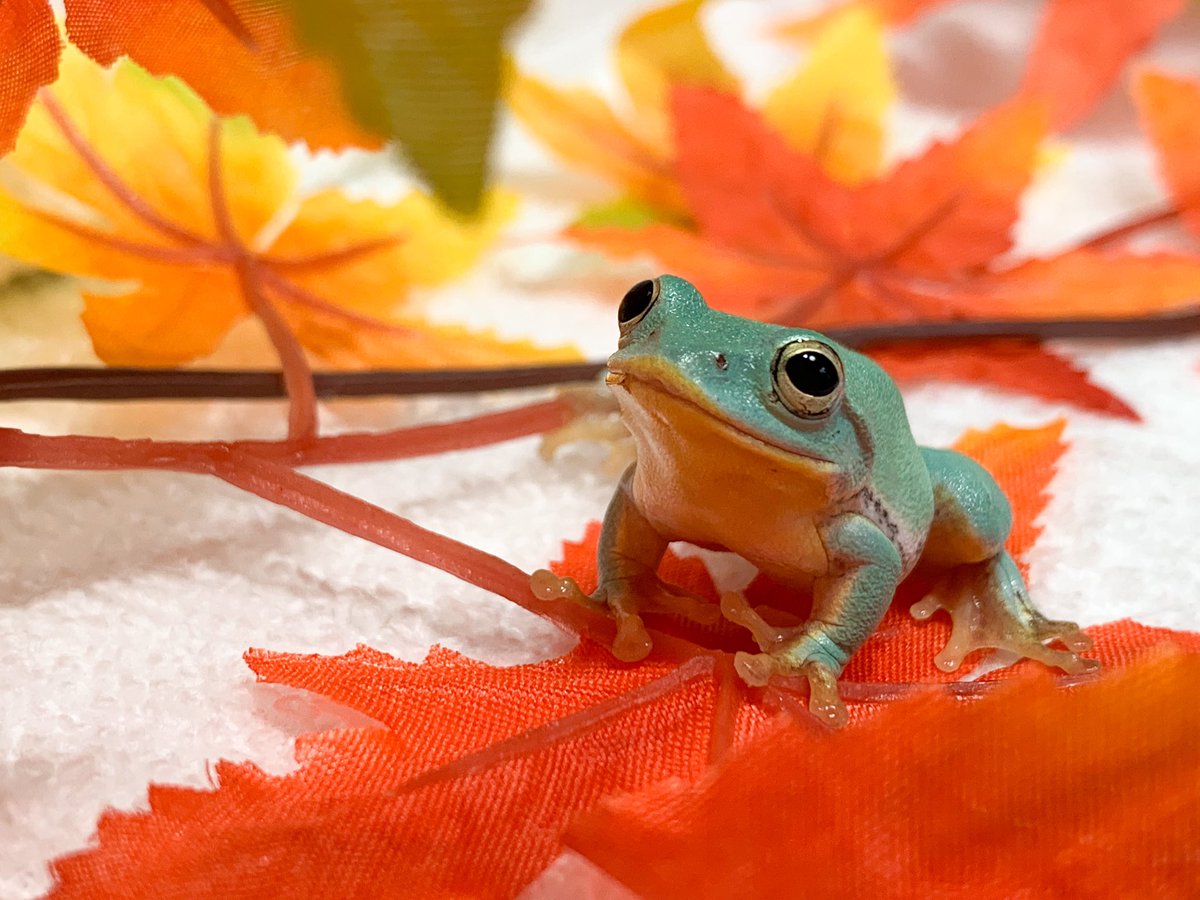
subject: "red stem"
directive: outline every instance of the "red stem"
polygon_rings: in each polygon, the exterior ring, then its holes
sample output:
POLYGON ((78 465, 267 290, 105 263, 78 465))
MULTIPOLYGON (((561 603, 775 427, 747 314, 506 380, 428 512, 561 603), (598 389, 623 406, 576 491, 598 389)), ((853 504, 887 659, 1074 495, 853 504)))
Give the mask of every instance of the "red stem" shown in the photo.
POLYGON ((216 449, 248 454, 291 466, 394 460, 478 447, 548 431, 565 423, 573 414, 568 402, 556 399, 451 422, 431 424, 375 433, 352 433, 320 437, 306 445, 275 441, 197 442, 154 441, 147 439, 127 440, 90 436, 48 436, 28 434, 15 429, 0 428, 0 465, 34 468, 93 469, 121 469, 132 459, 136 468, 153 468, 146 463, 159 458, 191 458, 196 454, 216 449))
POLYGON ((292 442, 309 443, 317 436, 317 416, 316 395, 311 368, 304 350, 292 330, 263 290, 257 264, 242 243, 234 225, 223 187, 221 160, 221 121, 214 118, 210 124, 208 144, 209 158, 209 193, 215 225, 222 240, 236 255, 235 270, 247 303, 264 325, 270 340, 280 358, 285 387, 289 398, 288 437, 292 442))
POLYGON ((437 568, 464 581, 505 598, 576 633, 603 642, 611 630, 611 621, 571 601, 544 601, 535 599, 529 587, 529 575, 506 561, 448 537, 422 528, 409 520, 297 472, 273 460, 262 458, 226 443, 190 444, 93 437, 31 435, 8 429, 0 430, 0 465, 47 469, 95 470, 150 469, 213 475, 235 486, 328 525, 437 568))

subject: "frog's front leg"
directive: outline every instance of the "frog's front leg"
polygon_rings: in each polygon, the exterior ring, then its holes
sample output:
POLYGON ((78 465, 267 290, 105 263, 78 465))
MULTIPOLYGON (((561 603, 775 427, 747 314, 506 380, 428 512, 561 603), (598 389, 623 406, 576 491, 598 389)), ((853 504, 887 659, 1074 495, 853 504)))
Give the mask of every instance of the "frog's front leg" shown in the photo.
POLYGON ((640 615, 645 611, 675 613, 702 623, 714 623, 720 616, 719 607, 660 581, 656 571, 669 544, 668 538, 659 533, 637 506, 632 491, 636 463, 628 468, 620 481, 604 517, 598 548, 598 588, 590 597, 582 593, 571 578, 560 578, 545 570, 535 572, 531 581, 534 593, 544 598, 564 596, 605 608, 614 618, 618 630, 611 649, 617 658, 629 662, 640 660, 649 653, 653 644, 640 615))
POLYGON ((903 571, 903 563, 895 545, 872 521, 857 513, 844 513, 829 520, 818 529, 829 563, 829 570, 814 581, 812 618, 796 629, 764 629, 751 610, 728 596, 722 601, 726 616, 750 628, 764 653, 756 654, 738 653, 734 663, 743 679, 751 685, 764 685, 772 675, 803 674, 810 685, 810 711, 834 725, 843 724, 847 713, 837 694, 836 680, 847 660, 870 636, 887 610, 903 571))
POLYGON ((1032 605, 1021 572, 1004 547, 1011 525, 1010 505, 990 475, 975 462, 957 452, 922 448, 934 489, 935 507, 934 518, 920 566, 939 575, 930 593, 910 609, 915 618, 925 620, 942 608, 949 612, 954 623, 950 640, 934 660, 946 672, 957 668, 967 654, 976 649, 1000 649, 1078 674, 1098 665, 1078 654, 1090 648, 1091 640, 1074 623, 1048 620, 1032 605), (1058 640, 1065 650, 1047 645, 1058 640))

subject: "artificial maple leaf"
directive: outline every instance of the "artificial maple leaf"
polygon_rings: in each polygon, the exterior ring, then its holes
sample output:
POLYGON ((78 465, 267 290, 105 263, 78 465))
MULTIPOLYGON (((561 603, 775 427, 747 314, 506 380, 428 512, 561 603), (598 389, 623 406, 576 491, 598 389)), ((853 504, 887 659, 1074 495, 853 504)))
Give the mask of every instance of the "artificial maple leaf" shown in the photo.
POLYGON ((1020 198, 1032 174, 1043 129, 1038 107, 1018 104, 994 109, 950 144, 938 144, 878 180, 849 188, 831 181, 808 156, 792 151, 761 117, 734 97, 711 91, 679 88, 673 95, 679 157, 675 165, 694 226, 654 222, 637 228, 571 228, 576 241, 625 257, 652 254, 671 271, 693 281, 715 307, 770 320, 829 328, 867 322, 957 318, 1040 319, 1075 316, 1131 316, 1189 306, 1200 291, 1200 261, 1183 254, 1118 255, 1084 247, 1046 259, 1030 259, 997 267, 995 258, 1009 250, 1020 198))
POLYGON ((55 80, 60 46, 60 39, 53 12, 44 0, 12 0, 0 5, 0 58, 4 61, 0 69, 3 87, 0 91, 0 155, 9 152, 15 143, 17 134, 38 89, 55 80))
MULTIPOLYGON (((707 763, 715 695, 712 679, 671 681, 672 691, 565 743, 551 744, 476 775, 442 780, 411 791, 401 788, 411 779, 471 752, 653 684, 681 670, 659 662, 633 668, 614 666, 605 652, 585 646, 562 658, 538 664, 499 669, 435 648, 423 664, 407 663, 365 648, 334 658, 253 652, 246 657, 261 679, 323 692, 378 719, 387 728, 342 730, 301 739, 297 745, 299 772, 273 777, 250 765, 218 764, 216 792, 153 788, 148 814, 108 814, 100 821, 98 848, 55 862, 56 897, 156 897, 232 896, 345 897, 513 896, 560 852, 560 835, 571 815, 610 794, 642 787, 666 777, 697 777, 707 763)), ((766 719, 760 711, 747 710, 738 729, 743 738, 766 719)))
POLYGON ((789 896, 799 884, 811 896, 884 897, 1152 896, 1191 897, 1200 874, 1195 848, 1200 838, 1200 707, 1194 701, 1194 684, 1200 676, 1200 644, 1193 639, 1190 653, 1161 656, 1071 691, 1057 690, 1047 676, 1020 679, 986 702, 966 704, 935 694, 896 704, 859 729, 828 737, 795 726, 765 735, 742 748, 698 783, 667 782, 586 813, 570 828, 568 843, 641 897, 789 896))
POLYGON ((303 140, 315 147, 381 147, 383 138, 360 127, 347 110, 338 73, 330 62, 301 51, 286 5, 272 0, 170 0, 148 3, 142 0, 66 0, 66 31, 75 45, 105 67, 127 56, 155 75, 181 77, 217 114, 248 114, 260 129, 277 133, 290 141, 303 140))
POLYGON ((1065 127, 1081 119, 1114 83, 1130 57, 1148 44, 1163 24, 1179 15, 1185 7, 1185 0, 1142 0, 1134 4, 1120 0, 1049 0, 1018 93, 1021 97, 1040 98, 1046 105, 1054 127, 1065 127))
POLYGON ((1144 129, 1150 138, 1157 154, 1158 167, 1175 204, 1170 213, 1178 215, 1193 234, 1200 234, 1200 166, 1196 160, 1196 149, 1200 144, 1200 82, 1172 76, 1162 72, 1144 71, 1134 80, 1133 91, 1144 129))
MULTIPOLYGON (((619 665, 605 650, 586 642, 561 659, 500 669, 436 648, 424 663, 415 665, 363 647, 338 657, 250 651, 246 660, 262 680, 318 692, 377 720, 382 727, 346 729, 306 737, 297 741, 298 772, 274 777, 249 764, 218 763, 215 791, 152 787, 148 812, 105 814, 94 847, 54 863, 55 897, 339 896, 513 896, 561 851, 563 832, 571 818, 609 797, 665 782, 694 784, 712 764, 769 733, 768 710, 734 677, 731 666, 702 654, 680 664, 657 654, 638 666, 619 665)), ((999 429, 967 435, 959 445, 989 466, 1014 500, 1017 522, 1010 547, 1019 553, 1033 542, 1044 486, 1061 448, 1061 422, 1042 429, 999 429)), ((1200 647, 1200 639, 1119 622, 1096 630, 1097 653, 1108 665, 1121 664, 1168 640, 1200 647)), ((894 690, 909 674, 897 646, 870 648, 882 688, 894 690)), ((664 575, 713 594, 704 566, 695 558, 665 563, 664 575)), ((857 704, 862 719, 890 705, 878 698, 857 704)), ((945 724, 918 734, 954 735, 956 727, 945 724)), ((594 578, 594 538, 588 552, 594 578)))
POLYGON ((0 193, 0 252, 53 270, 117 282, 109 290, 86 289, 84 320, 98 355, 108 363, 176 364, 211 353, 234 323, 252 312, 262 318, 278 347, 293 332, 310 352, 339 365, 476 365, 515 360, 561 358, 564 352, 428 324, 401 311, 410 286, 440 282, 468 267, 514 207, 511 196, 497 195, 482 221, 462 226, 443 217, 428 198, 415 194, 393 205, 349 200, 334 190, 297 198, 295 173, 282 140, 259 135, 246 119, 220 121, 178 81, 155 79, 132 63, 119 63, 110 74, 68 47, 59 80, 34 107, 9 162, 28 180, 17 188, 0 193))
MULTIPOLYGON (((676 136, 669 99, 676 88, 702 86, 737 93, 738 81, 721 65, 695 18, 701 3, 691 0, 645 14, 626 29, 616 44, 616 65, 634 105, 634 119, 627 125, 597 93, 583 88, 560 89, 526 74, 514 74, 507 98, 521 122, 561 158, 613 182, 623 193, 644 203, 660 220, 688 212, 674 168, 676 136)), ((831 21, 819 37, 806 64, 774 89, 765 101, 764 115, 783 129, 784 137, 794 148, 815 154, 833 177, 854 183, 875 171, 882 152, 882 117, 895 94, 878 19, 857 9, 831 21)))

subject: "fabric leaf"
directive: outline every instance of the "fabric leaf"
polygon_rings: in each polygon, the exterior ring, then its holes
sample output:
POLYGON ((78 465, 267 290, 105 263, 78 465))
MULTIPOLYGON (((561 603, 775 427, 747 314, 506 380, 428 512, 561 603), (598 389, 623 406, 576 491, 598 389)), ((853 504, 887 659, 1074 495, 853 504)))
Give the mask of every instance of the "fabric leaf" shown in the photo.
POLYGON ((384 137, 357 124, 344 104, 339 74, 330 63, 300 50, 290 17, 280 0, 155 0, 65 0, 67 33, 74 44, 102 65, 110 66, 125 54, 155 75, 175 75, 183 79, 219 115, 247 114, 260 129, 280 134, 289 141, 303 140, 315 147, 381 147, 384 137))
POLYGON ((474 215, 483 201, 487 161, 501 83, 502 39, 529 7, 529 0, 347 0, 333 5, 320 0, 281 0, 292 12, 302 42, 336 63, 347 106, 368 131, 398 141, 405 156, 438 197, 456 212, 474 215))
POLYGON ((1117 78, 1129 57, 1149 43, 1159 28, 1183 10, 1185 0, 1140 0, 1136 4, 1118 0, 1049 0, 1019 91, 1019 96, 1039 98, 1047 104, 1052 122, 1056 128, 1066 127, 1086 115, 1117 78))
POLYGON ((10 0, 0 6, 0 86, 0 156, 13 148, 18 133, 38 89, 56 78, 61 43, 53 12, 46 0, 10 0))
POLYGON ((463 223, 446 218, 429 198, 415 193, 393 205, 351 201, 333 190, 303 198, 296 196, 296 175, 280 138, 260 135, 247 119, 220 120, 177 79, 157 79, 130 62, 119 63, 110 74, 69 47, 63 56, 61 77, 34 107, 10 161, 21 177, 0 190, 0 252, 57 271, 113 282, 110 288, 88 283, 83 318, 99 357, 113 364, 172 365, 210 354, 240 318, 275 310, 311 353, 339 366, 392 366, 490 365, 509 361, 564 357, 563 348, 546 350, 448 326, 432 326, 404 307, 410 286, 439 283, 464 272, 514 212, 512 195, 492 194, 479 220, 463 223))
POLYGON ((795 148, 818 159, 832 178, 854 185, 876 174, 880 168, 884 140, 883 117, 897 96, 885 47, 882 22, 872 11, 854 6, 829 22, 804 65, 794 76, 774 87, 763 106, 763 118, 795 148))
POLYGON ((987 701, 968 705, 937 694, 898 703, 861 729, 827 737, 796 726, 760 738, 694 785, 670 781, 632 796, 613 800, 573 824, 567 842, 642 897, 788 896, 799 883, 813 896, 1010 898, 1020 896, 1185 896, 1200 877, 1195 847, 1200 835, 1200 707, 1192 700, 1200 659, 1194 652, 1154 659, 1067 692, 1046 676, 1021 679, 987 701))
POLYGON ((1200 167, 1195 158, 1195 148, 1200 146, 1200 82, 1174 77, 1163 72, 1148 71, 1139 73, 1134 82, 1133 91, 1143 125, 1157 153, 1159 168, 1175 202, 1182 210, 1184 223, 1195 233, 1200 234, 1200 167))
POLYGON ((666 114, 670 91, 677 85, 703 86, 737 93, 740 84, 718 58, 709 44, 697 17, 703 0, 684 0, 678 3, 646 12, 623 30, 615 49, 616 63, 627 93, 633 102, 642 129, 652 129, 659 143, 669 141, 670 127, 666 114))

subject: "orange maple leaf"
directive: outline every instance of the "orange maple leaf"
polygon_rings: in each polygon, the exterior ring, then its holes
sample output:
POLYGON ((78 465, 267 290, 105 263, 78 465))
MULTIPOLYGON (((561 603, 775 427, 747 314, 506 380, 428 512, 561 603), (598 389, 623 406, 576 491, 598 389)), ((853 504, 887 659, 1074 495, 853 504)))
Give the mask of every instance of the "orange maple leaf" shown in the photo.
POLYGON ((4 60, 3 89, 0 93, 0 155, 9 152, 14 145, 18 131, 39 88, 53 81, 56 77, 61 43, 53 12, 46 0, 11 0, 0 5, 0 57, 4 60))
MULTIPOLYGON (((766 753, 779 738, 777 712, 806 716, 788 696, 744 689, 725 660, 701 653, 682 663, 658 654, 636 667, 621 664, 587 641, 561 659, 500 669, 437 648, 419 665, 364 647, 338 657, 252 651, 245 657, 260 679, 320 693, 377 720, 381 727, 344 729, 301 738, 297 743, 298 772, 275 777, 250 764, 218 763, 214 791, 153 786, 147 813, 108 813, 100 820, 95 846, 53 863, 56 898, 237 896, 342 897, 513 896, 560 852, 569 822, 607 798, 641 790, 658 797, 656 784, 712 784, 713 772, 739 771, 747 752, 766 753)), ((1023 684, 992 701, 997 686, 976 682, 946 686, 961 698, 984 697, 977 714, 923 696, 897 707, 894 698, 913 694, 914 682, 948 680, 930 665, 937 623, 915 624, 888 616, 876 637, 852 660, 846 682, 857 726, 815 746, 852 754, 875 754, 878 730, 885 727, 917 747, 957 745, 960 731, 964 758, 970 758, 975 721, 1001 722, 1028 692, 1039 711, 1063 695, 1023 684)), ((1041 429, 998 428, 965 436, 958 446, 988 466, 1015 503, 1016 523, 1009 548, 1020 554, 1032 544, 1049 474, 1062 449, 1060 422, 1041 429)), ((1138 660, 1149 648, 1172 642, 1200 653, 1200 638, 1124 622, 1092 629, 1097 655, 1109 668, 1138 660)), ((698 558, 668 558, 663 576, 716 600, 712 582, 698 558)), ((583 544, 567 545, 564 570, 595 581, 595 526, 583 544)), ((576 831, 572 841, 609 865, 609 856, 595 849, 622 839, 594 828, 576 831)), ((1136 706, 1145 697, 1110 673, 1119 701, 1136 706)), ((754 599, 780 604, 778 589, 760 581, 749 591, 754 599)), ((863 778, 842 768, 838 782, 863 778)), ((1001 776, 1028 771, 1016 763, 1001 776)), ((827 852, 823 864, 832 867, 838 858, 827 852)), ((1134 741, 1120 753, 1137 753, 1134 741)), ((776 851, 773 839, 759 849, 776 851)))
POLYGON ((260 318, 283 359, 290 391, 308 375, 303 347, 334 365, 477 365, 574 356, 563 348, 547 350, 453 327, 434 326, 403 310, 411 286, 441 282, 469 267, 514 208, 511 195, 497 194, 480 222, 463 226, 445 217, 430 199, 416 192, 393 205, 351 200, 333 189, 305 197, 296 196, 296 173, 279 138, 260 136, 245 119, 219 120, 178 81, 155 79, 128 61, 108 73, 69 48, 58 81, 34 107, 9 162, 26 180, 0 189, 0 252, 57 271, 115 282, 107 289, 92 283, 85 292, 84 321, 99 357, 110 363, 176 365, 211 353, 236 322, 252 313, 260 318))
POLYGON ((1200 146, 1200 82, 1155 71, 1144 71, 1134 80, 1133 93, 1143 125, 1157 153, 1158 166, 1175 205, 1157 218, 1166 219, 1178 216, 1193 235, 1200 235, 1200 166, 1196 158, 1196 148, 1200 146))
MULTIPOLYGON (((687 0, 649 12, 631 23, 620 35, 615 50, 617 68, 634 111, 628 123, 601 96, 588 88, 559 88, 525 73, 513 73, 506 96, 519 121, 560 158, 616 184, 628 198, 647 205, 657 217, 684 216, 689 209, 674 168, 677 152, 670 100, 673 90, 682 86, 711 88, 733 93, 740 91, 739 81, 718 59, 697 20, 701 0, 687 0)), ((831 19, 802 68, 774 88, 764 100, 763 113, 794 149, 817 154, 830 176, 852 184, 873 174, 882 158, 883 116, 895 96, 879 18, 859 9, 831 19)))
POLYGON ((1200 643, 1192 636, 1190 653, 1161 656, 1072 691, 1057 690, 1046 676, 1017 680, 987 702, 967 705, 937 694, 898 703, 861 728, 828 737, 795 726, 766 734, 736 752, 698 783, 667 782, 628 797, 611 799, 573 824, 566 842, 643 898, 791 896, 801 884, 804 895, 834 897, 1189 897, 1200 882, 1200 816, 1200 706, 1194 702, 1194 686, 1200 675, 1200 643))
POLYGON ((675 93, 679 177, 695 227, 658 223, 630 229, 610 227, 571 229, 574 239, 621 256, 651 253, 675 272, 694 281, 705 295, 721 308, 774 320, 820 327, 932 317, 1049 318, 1062 315, 1130 315, 1188 304, 1200 290, 1200 262, 1181 255, 1117 256, 1085 249, 990 269, 994 259, 1010 249, 1019 200, 1031 176, 1044 128, 1036 106, 1012 105, 992 111, 951 144, 937 144, 921 156, 904 162, 881 180, 850 188, 831 181, 807 155, 793 152, 759 115, 728 94, 680 88, 675 93))
POLYGON ((290 141, 303 140, 315 147, 380 147, 381 137, 364 131, 347 109, 336 68, 328 61, 307 51, 296 38, 286 4, 275 0, 170 0, 147 3, 142 0, 66 0, 66 30, 71 41, 96 61, 108 67, 125 55, 156 75, 181 77, 219 115, 247 114, 261 130, 277 133, 290 141))

